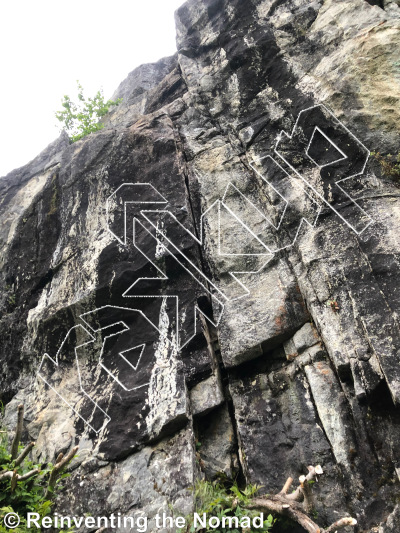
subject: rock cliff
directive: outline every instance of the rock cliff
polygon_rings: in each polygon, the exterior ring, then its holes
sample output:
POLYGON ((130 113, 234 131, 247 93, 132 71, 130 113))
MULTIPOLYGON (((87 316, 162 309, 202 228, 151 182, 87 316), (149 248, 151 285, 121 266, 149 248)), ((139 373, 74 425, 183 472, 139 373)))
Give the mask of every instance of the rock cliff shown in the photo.
POLYGON ((72 474, 57 504, 64 514, 145 512, 149 517, 171 506, 183 514, 191 511, 194 479, 221 473, 263 485, 269 493, 279 490, 287 477, 301 475, 308 465, 322 464, 326 474, 316 490, 318 521, 323 525, 347 513, 357 518, 359 532, 394 532, 400 529, 400 328, 400 212, 399 175, 392 155, 400 152, 400 2, 348 0, 189 0, 176 13, 177 55, 134 70, 113 94, 124 101, 105 118, 105 128, 71 145, 64 134, 30 163, 0 180, 1 314, 1 401, 6 405, 4 423, 12 429, 18 403, 25 403, 26 438, 35 439, 38 459, 49 460, 79 443, 72 474))

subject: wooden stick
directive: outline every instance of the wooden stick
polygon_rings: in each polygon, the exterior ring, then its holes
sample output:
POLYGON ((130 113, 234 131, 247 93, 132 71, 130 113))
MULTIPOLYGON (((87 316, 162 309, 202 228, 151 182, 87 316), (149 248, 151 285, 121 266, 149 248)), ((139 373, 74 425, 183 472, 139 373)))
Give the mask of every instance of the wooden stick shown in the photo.
POLYGON ((24 407, 22 403, 18 406, 17 425, 14 437, 11 448, 11 460, 15 460, 17 458, 18 454, 18 449, 22 434, 23 424, 24 407))
POLYGON ((314 502, 313 495, 310 483, 306 478, 305 476, 301 476, 300 479, 301 490, 303 495, 304 505, 304 509, 307 514, 311 513, 314 508, 314 502))
POLYGON ((56 459, 56 460, 55 464, 60 463, 64 456, 63 452, 62 454, 61 452, 56 459))
POLYGON ((307 476, 302 475, 299 479, 300 483, 295 492, 288 495, 287 492, 292 484, 293 478, 288 478, 281 492, 275 496, 270 497, 253 499, 246 507, 249 509, 276 513, 287 517, 301 526, 309 533, 332 533, 339 529, 348 526, 353 526, 358 523, 354 518, 346 517, 339 520, 326 529, 322 529, 312 520, 307 516, 306 512, 310 512, 314 507, 313 495, 310 481, 314 481, 318 475, 324 474, 321 465, 315 467, 309 466, 307 476), (303 507, 299 502, 304 501, 303 507))
POLYGON ((12 476, 12 471, 5 471, 0 474, 0 480, 5 479, 9 477, 11 478, 12 476))
POLYGON ((251 503, 245 507, 249 509, 256 510, 263 512, 273 512, 289 518, 300 525, 309 533, 332 533, 339 529, 349 526, 353 526, 357 524, 357 521, 353 518, 349 517, 343 518, 339 520, 326 529, 322 529, 302 511, 298 508, 296 503, 284 503, 276 499, 278 497, 274 497, 268 498, 253 499, 251 503))
POLYGON ((57 461, 52 470, 50 476, 48 484, 45 495, 45 499, 49 499, 52 496, 57 479, 62 472, 65 467, 72 459, 78 450, 79 446, 75 446, 65 457, 61 454, 57 457, 57 461))
POLYGON ((15 461, 15 466, 19 466, 23 461, 28 454, 35 445, 35 442, 32 442, 28 444, 17 458, 15 461))
MULTIPOLYGON (((315 466, 317 467, 308 466, 309 473, 305 476, 300 476, 299 481, 300 479, 300 484, 295 491, 295 492, 286 496, 289 500, 302 502, 304 499, 304 487, 306 483, 309 485, 308 481, 314 481, 318 475, 322 475, 323 471, 320 465, 315 466)), ((310 490, 311 492, 311 486, 310 490)))
POLYGON ((287 503, 271 498, 266 499, 255 499, 247 506, 249 509, 253 509, 261 511, 272 512, 288 517, 303 527, 308 533, 321 533, 320 527, 308 517, 305 513, 298 509, 297 505, 294 503, 287 503))
MULTIPOLYGON (((26 480, 35 475, 39 473, 40 471, 39 469, 35 469, 23 475, 21 475, 17 474, 16 477, 17 481, 22 481, 26 480)), ((7 472, 3 472, 0 476, 0 480, 10 478, 8 479, 13 479, 14 473, 15 471, 5 471, 7 472)))
POLYGON ((11 493, 14 492, 15 488, 16 488, 18 475, 16 470, 17 469, 13 470, 11 480, 11 493))
POLYGON ((353 526, 357 524, 357 520, 353 518, 349 517, 346 517, 339 520, 333 524, 328 528, 322 531, 324 532, 321 533, 331 533, 337 530, 347 526, 353 526))
POLYGON ((289 477, 286 481, 280 493, 281 494, 286 495, 291 486, 293 482, 293 478, 289 477))
POLYGON ((39 473, 40 471, 39 469, 35 469, 23 475, 18 475, 17 477, 17 481, 24 481, 39 473))

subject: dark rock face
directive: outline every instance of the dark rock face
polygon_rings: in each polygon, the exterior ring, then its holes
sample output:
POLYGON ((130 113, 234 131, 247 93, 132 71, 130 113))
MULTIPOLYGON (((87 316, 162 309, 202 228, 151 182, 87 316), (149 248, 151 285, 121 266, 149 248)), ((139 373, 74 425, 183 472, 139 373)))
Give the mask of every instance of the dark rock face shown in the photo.
POLYGON ((144 511, 150 518, 171 505, 183 515, 191 510, 193 496, 190 488, 198 476, 238 475, 271 491, 279 491, 287 477, 302 475, 309 464, 321 464, 326 472, 315 492, 321 526, 348 512, 357 518, 360 531, 398 531, 399 452, 400 432, 399 229, 400 221, 398 183, 386 175, 368 150, 390 153, 399 152, 399 14, 397 2, 190 0, 176 12, 178 54, 138 68, 123 81, 114 96, 125 100, 106 117, 105 128, 70 146, 63 135, 28 165, 0 179, 1 253, 1 399, 7 406, 3 423, 12 428, 17 404, 25 402, 27 437, 37 440, 36 455, 48 460, 79 442, 78 459, 58 504, 64 513, 144 511))

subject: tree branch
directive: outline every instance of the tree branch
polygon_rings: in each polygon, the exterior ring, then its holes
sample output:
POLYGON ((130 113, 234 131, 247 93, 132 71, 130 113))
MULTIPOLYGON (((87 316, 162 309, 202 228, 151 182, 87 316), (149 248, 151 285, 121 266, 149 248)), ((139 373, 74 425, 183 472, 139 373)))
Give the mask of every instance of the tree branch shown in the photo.
POLYGON ((337 530, 347 526, 353 526, 357 524, 357 522, 354 518, 348 517, 339 520, 333 524, 328 528, 322 531, 324 532, 321 533, 331 533, 337 530))
POLYGON ((11 460, 15 460, 17 457, 18 453, 18 449, 22 434, 23 424, 24 407, 22 403, 18 406, 17 423, 14 439, 13 440, 11 448, 11 460))
POLYGON ((21 464, 25 458, 29 453, 34 446, 35 446, 35 442, 32 442, 28 444, 17 458, 15 461, 15 466, 17 466, 21 465, 21 464))
POLYGON ((285 484, 282 489, 280 493, 280 494, 285 495, 286 495, 291 486, 293 482, 293 478, 291 477, 290 477, 286 480, 285 484))
POLYGON ((309 514, 314 508, 314 502, 313 495, 311 487, 311 484, 307 481, 305 476, 300 476, 300 483, 301 491, 303 496, 304 504, 304 509, 307 514, 309 514))
POLYGON ((17 471, 15 470, 13 470, 11 480, 11 485, 10 490, 11 488, 11 493, 14 492, 15 489, 17 484, 18 476, 17 471))
POLYGON ((16 470, 3 472, 0 476, 0 480, 6 479, 8 478, 12 480, 15 478, 17 482, 20 481, 24 481, 35 475, 39 473, 39 469, 35 469, 23 475, 16 474, 16 470))
POLYGON ((306 513, 311 512, 314 507, 314 502, 312 490, 312 482, 316 480, 318 475, 324 474, 320 465, 315 467, 309 466, 307 476, 299 476, 300 483, 296 490, 291 494, 286 494, 294 480, 289 477, 279 494, 269 497, 252 499, 246 508, 256 510, 263 512, 272 512, 289 518, 303 527, 303 529, 309 533, 332 533, 346 526, 353 526, 358 523, 354 518, 346 517, 339 520, 326 529, 320 528, 306 513))
POLYGON ((59 476, 62 472, 65 467, 72 459, 78 450, 79 446, 75 446, 65 457, 61 453, 57 458, 56 464, 54 466, 51 472, 48 484, 45 495, 45 499, 51 498, 54 490, 55 485, 59 476))
POLYGON ((17 477, 17 481, 24 481, 32 477, 40 472, 40 470, 39 469, 35 469, 23 475, 18 475, 17 477))
POLYGON ((309 533, 321 533, 321 528, 314 522, 303 512, 298 508, 298 504, 295 502, 285 502, 283 498, 278 500, 277 497, 265 498, 257 499, 253 499, 251 504, 247 505, 247 508, 267 512, 274 512, 282 516, 286 516, 300 525, 309 533))

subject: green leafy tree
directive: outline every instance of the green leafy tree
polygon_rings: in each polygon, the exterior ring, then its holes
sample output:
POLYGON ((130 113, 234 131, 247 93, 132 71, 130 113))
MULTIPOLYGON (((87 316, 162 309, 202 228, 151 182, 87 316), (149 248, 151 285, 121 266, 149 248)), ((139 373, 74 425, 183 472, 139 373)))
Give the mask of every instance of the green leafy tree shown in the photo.
POLYGON ((55 114, 56 118, 61 122, 69 137, 72 143, 81 139, 91 133, 102 129, 105 125, 101 120, 109 111, 112 106, 116 106, 120 104, 122 99, 104 101, 103 90, 99 90, 93 98, 86 98, 83 93, 83 88, 78 80, 77 84, 78 88, 78 103, 73 102, 69 96, 65 95, 62 101, 62 105, 63 109, 55 114))

